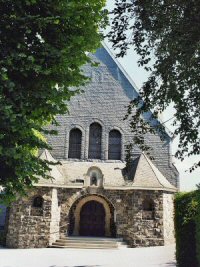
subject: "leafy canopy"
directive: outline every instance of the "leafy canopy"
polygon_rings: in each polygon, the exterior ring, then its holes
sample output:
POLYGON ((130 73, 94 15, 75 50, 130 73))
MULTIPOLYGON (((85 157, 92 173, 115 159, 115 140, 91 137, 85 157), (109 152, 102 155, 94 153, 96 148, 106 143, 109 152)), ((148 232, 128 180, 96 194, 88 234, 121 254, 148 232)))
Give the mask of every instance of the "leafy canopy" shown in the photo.
POLYGON ((1 19, 0 36, 0 130, 0 186, 4 186, 4 193, 0 196, 9 202, 19 193, 24 193, 27 187, 32 187, 33 183, 38 181, 38 176, 49 178, 48 174, 49 167, 48 162, 38 158, 38 149, 49 148, 42 135, 54 133, 43 127, 50 123, 56 123, 55 116, 67 112, 66 102, 77 92, 69 89, 72 85, 76 87, 84 84, 87 80, 82 73, 80 67, 90 61, 86 52, 92 52, 100 45, 101 35, 97 29, 106 25, 106 13, 103 9, 106 0, 70 0, 66 1, 58 0, 26 0, 22 1, 0 0, 0 15, 1 19))
MULTIPOLYGON (((133 132, 137 133, 139 128, 143 135, 147 131, 155 132, 148 124, 142 117, 146 111, 152 110, 152 121, 172 103, 175 109, 173 124, 175 127, 174 136, 179 135, 179 145, 175 156, 182 160, 187 156, 196 155, 200 154, 200 77, 199 73, 200 61, 200 1, 192 0, 168 0, 164 1, 156 0, 116 0, 116 5, 113 11, 113 19, 110 32, 108 36, 117 52, 117 57, 124 56, 129 48, 133 46, 140 57, 138 62, 139 66, 143 66, 150 74, 148 79, 143 85, 140 91, 140 97, 131 101, 128 111, 128 115, 132 114, 131 125, 133 132)), ((142 136, 133 140, 142 147, 145 141, 142 136)), ((191 167, 191 171, 200 165, 200 161, 191 167)), ((163 128, 161 124, 156 127, 159 131, 163 132, 163 128)))

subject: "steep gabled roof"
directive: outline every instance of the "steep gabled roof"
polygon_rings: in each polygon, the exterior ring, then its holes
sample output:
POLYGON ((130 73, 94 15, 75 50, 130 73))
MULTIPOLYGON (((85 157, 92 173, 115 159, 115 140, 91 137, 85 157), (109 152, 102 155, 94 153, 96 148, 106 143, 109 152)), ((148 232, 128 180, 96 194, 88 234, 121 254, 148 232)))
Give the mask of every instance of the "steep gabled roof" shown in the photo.
MULTIPOLYGON (((110 72, 111 74, 112 72, 113 77, 119 81, 122 87, 126 90, 125 87, 131 88, 132 90, 132 95, 130 100, 131 100, 139 96, 139 89, 133 80, 115 57, 114 55, 107 45, 103 42, 102 43, 102 48, 98 49, 95 54, 96 59, 97 58, 107 66, 110 72)), ((170 130, 164 124, 165 131, 169 138, 172 138, 172 134, 170 130)), ((152 113, 149 111, 144 114, 146 120, 150 120, 149 119, 152 113)), ((163 123, 161 118, 159 117, 154 123, 157 124, 157 123, 162 124, 163 123)), ((152 120, 151 122, 152 124, 154 122, 152 120)))
MULTIPOLYGON (((52 181, 51 181, 41 178, 40 179, 39 183, 59 183, 63 182, 63 175, 59 169, 57 165, 50 165, 51 170, 46 173, 51 176, 53 178, 52 181)), ((49 151, 45 149, 41 154, 40 157, 40 159, 49 161, 54 163, 59 162, 53 158, 49 151)))
POLYGON ((133 163, 134 168, 131 168, 130 175, 129 175, 132 181, 133 180, 132 186, 134 187, 150 189, 160 189, 173 191, 177 191, 177 190, 164 176, 153 163, 143 152, 142 154, 135 159, 133 163))

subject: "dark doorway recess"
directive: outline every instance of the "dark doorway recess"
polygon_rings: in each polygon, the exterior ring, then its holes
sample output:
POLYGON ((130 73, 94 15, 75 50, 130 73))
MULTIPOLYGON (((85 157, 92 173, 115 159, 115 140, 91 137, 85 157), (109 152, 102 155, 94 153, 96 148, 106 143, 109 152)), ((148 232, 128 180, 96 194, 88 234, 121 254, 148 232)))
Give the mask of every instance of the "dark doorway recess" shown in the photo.
POLYGON ((101 237, 105 236, 105 210, 102 204, 96 201, 90 201, 86 203, 85 203, 82 208, 80 214, 80 235, 83 236, 92 236, 101 237))

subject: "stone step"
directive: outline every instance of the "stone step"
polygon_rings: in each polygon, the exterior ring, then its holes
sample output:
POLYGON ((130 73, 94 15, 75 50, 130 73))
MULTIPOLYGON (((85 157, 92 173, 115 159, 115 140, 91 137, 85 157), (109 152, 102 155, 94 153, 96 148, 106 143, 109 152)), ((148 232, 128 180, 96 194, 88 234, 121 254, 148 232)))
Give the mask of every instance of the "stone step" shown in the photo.
POLYGON ((81 243, 83 244, 88 243, 103 244, 115 244, 117 242, 123 242, 121 241, 115 241, 99 240, 78 240, 80 239, 75 240, 71 239, 73 240, 69 239, 58 239, 57 242, 64 243, 81 243))
POLYGON ((110 246, 108 245, 112 246, 112 245, 114 246, 119 243, 115 242, 111 242, 113 243, 109 242, 110 243, 102 242, 103 243, 97 242, 83 242, 85 243, 81 242, 65 242, 57 240, 55 240, 57 241, 53 243, 65 244, 63 245, 68 244, 73 244, 71 245, 76 244, 83 245, 87 244, 96 245, 106 245, 110 246))
POLYGON ((67 245, 62 246, 55 244, 57 245, 53 245, 52 243, 51 248, 62 248, 77 249, 118 249, 118 247, 102 246, 85 246, 87 245, 83 246, 67 245))
POLYGON ((53 247, 62 248, 66 248, 93 249, 112 249, 123 248, 127 248, 127 246, 125 242, 123 242, 123 239, 119 238, 103 238, 83 237, 67 237, 65 238, 59 239, 50 246, 53 247))
POLYGON ((72 247, 87 248, 91 248, 95 247, 100 248, 117 248, 118 246, 118 244, 103 244, 87 243, 88 244, 84 243, 86 244, 74 243, 65 243, 55 242, 51 245, 53 246, 57 246, 62 247, 60 246, 67 247, 72 247))
POLYGON ((89 237, 85 236, 87 237, 83 236, 85 237, 75 236, 69 236, 67 237, 58 239, 61 240, 77 240, 92 241, 90 240, 99 241, 112 241, 116 242, 116 241, 118 242, 123 241, 123 238, 118 238, 102 237, 89 237))
POLYGON ((112 242, 106 241, 103 242, 99 241, 89 241, 87 242, 79 240, 75 241, 77 240, 68 240, 70 241, 62 240, 56 240, 57 245, 58 243, 62 245, 66 245, 71 244, 71 245, 76 244, 83 245, 88 244, 92 244, 105 245, 103 246, 108 245, 113 245, 115 246, 116 244, 121 247, 123 246, 127 246, 125 242, 120 242, 122 241, 117 242, 111 241, 112 242))

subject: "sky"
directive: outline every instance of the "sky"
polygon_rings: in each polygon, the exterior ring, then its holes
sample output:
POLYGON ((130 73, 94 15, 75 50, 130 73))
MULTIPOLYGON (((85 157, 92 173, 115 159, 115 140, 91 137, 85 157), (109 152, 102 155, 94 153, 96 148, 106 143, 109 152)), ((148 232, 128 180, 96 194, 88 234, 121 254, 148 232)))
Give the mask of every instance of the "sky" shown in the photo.
MULTIPOLYGON (((200 168, 197 169, 191 173, 187 170, 192 166, 192 164, 198 160, 200 156, 193 156, 188 158, 187 158, 183 161, 182 162, 174 157, 172 157, 174 163, 180 174, 180 190, 183 191, 189 191, 195 189, 196 189, 196 184, 200 183, 200 168)), ((137 62, 139 58, 138 56, 133 49, 129 49, 128 53, 127 54, 124 58, 119 58, 117 59, 128 74, 134 82, 138 88, 140 88, 145 80, 146 80, 148 76, 146 71, 141 67, 138 67, 137 62)), ((172 117, 173 115, 173 109, 174 108, 170 107, 162 114, 162 121, 166 121, 172 117)), ((178 137, 176 137, 173 141, 171 146, 172 150, 172 154, 173 156, 176 151, 178 146, 178 137)), ((112 10, 114 6, 114 0, 107 0, 107 9, 112 10)), ((173 129, 173 125, 172 127, 170 120, 166 125, 172 132, 173 129)), ((110 48, 113 53, 112 49, 112 45, 106 40, 105 41, 106 45, 110 48)))

